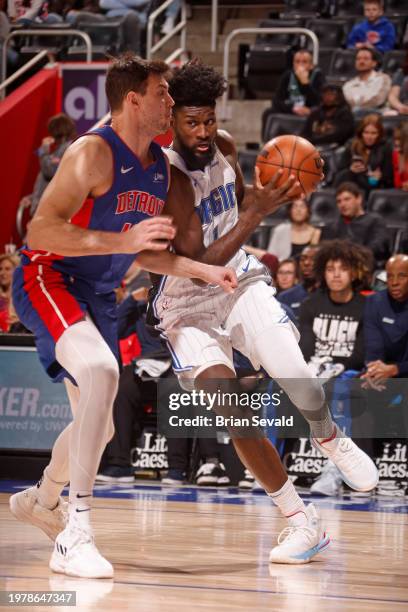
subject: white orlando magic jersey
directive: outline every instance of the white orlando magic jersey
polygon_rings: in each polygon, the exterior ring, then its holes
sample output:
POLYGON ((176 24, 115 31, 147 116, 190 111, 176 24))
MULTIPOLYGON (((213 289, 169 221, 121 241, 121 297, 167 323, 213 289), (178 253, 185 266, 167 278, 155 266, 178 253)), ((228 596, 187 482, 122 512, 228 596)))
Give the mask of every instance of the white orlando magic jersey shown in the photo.
MULTIPOLYGON (((213 160, 202 170, 191 171, 187 168, 183 159, 177 152, 171 149, 165 150, 171 165, 175 166, 190 178, 195 194, 195 208, 202 224, 204 245, 207 246, 230 231, 236 224, 238 220, 238 209, 235 191, 235 183, 236 175, 234 170, 217 146, 213 160)), ((205 288, 197 286, 192 280, 173 277, 166 277, 160 288, 160 293, 169 296, 179 296, 181 292, 189 294, 194 293, 202 293, 205 288)), ((255 271, 265 271, 264 266, 253 256, 248 256, 244 250, 240 249, 226 265, 235 269, 238 277, 245 275, 253 275, 255 271)), ((183 206, 182 201, 179 206, 183 206)))

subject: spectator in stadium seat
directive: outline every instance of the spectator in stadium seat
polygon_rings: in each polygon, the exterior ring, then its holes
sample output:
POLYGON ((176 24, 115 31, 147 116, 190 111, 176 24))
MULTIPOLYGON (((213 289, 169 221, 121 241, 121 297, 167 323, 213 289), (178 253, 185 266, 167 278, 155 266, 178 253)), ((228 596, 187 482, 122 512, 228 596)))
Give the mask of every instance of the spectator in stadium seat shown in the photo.
POLYGON ((407 51, 403 67, 394 74, 392 81, 392 86, 388 98, 388 102, 390 106, 397 114, 408 115, 408 51, 407 51))
POLYGON ((301 135, 320 148, 330 146, 342 146, 354 133, 354 118, 349 105, 346 101, 342 89, 338 85, 328 84, 323 86, 321 93, 321 102, 317 108, 315 108, 307 118, 303 131, 301 135))
POLYGON ((8 14, 11 22, 19 23, 27 26, 31 26, 39 22, 50 24, 54 24, 63 22, 62 12, 63 6, 62 1, 58 0, 49 3, 42 0, 8 0, 8 14))
POLYGON ((274 279, 276 288, 278 293, 292 288, 296 284, 298 283, 298 266, 296 260, 291 258, 282 260, 279 264, 277 271, 274 279))
POLYGON ((319 105, 320 99, 320 94, 325 78, 319 67, 314 67, 313 62, 313 58, 311 52, 305 49, 300 49, 294 54, 292 69, 287 71, 283 74, 276 91, 273 100, 273 111, 279 113, 290 113, 305 117, 309 115, 313 106, 319 105))
POLYGON ((364 10, 365 20, 354 25, 348 37, 347 44, 347 48, 355 48, 368 47, 373 48, 382 53, 392 50, 395 46, 396 40, 396 34, 394 25, 384 16, 383 4, 382 0, 364 0, 364 10))
POLYGON ((268 116, 277 113, 290 114, 294 114, 300 117, 307 117, 310 113, 313 107, 317 106, 320 101, 320 91, 325 82, 325 78, 319 67, 314 67, 313 62, 313 58, 311 52, 305 49, 300 49, 294 54, 292 68, 284 72, 279 82, 272 101, 272 107, 268 108, 263 112, 262 119, 262 134, 263 134, 268 116))
POLYGON ((371 249, 377 262, 382 262, 388 258, 389 254, 389 243, 385 224, 383 219, 378 215, 371 213, 365 213, 363 205, 363 193, 357 184, 350 182, 344 182, 337 187, 336 194, 336 201, 341 216, 337 223, 323 227, 321 240, 336 239, 347 239, 358 244, 363 245, 371 249))
MULTIPOLYGON (((215 438, 200 437, 196 439, 201 460, 201 464, 196 472, 194 476, 194 483, 200 486, 228 486, 231 482, 224 465, 220 460, 220 452, 221 446, 215 438)), ((167 438, 168 471, 166 476, 162 478, 161 483, 167 485, 178 485, 186 483, 191 460, 192 439, 183 437, 185 438, 167 438)))
POLYGON ((305 246, 318 244, 320 237, 321 230, 310 223, 310 206, 304 197, 299 197, 291 202, 287 209, 289 219, 285 222, 278 224, 274 229, 267 248, 267 251, 277 256, 279 260, 285 259, 289 257, 295 257, 299 256, 305 246))
POLYGON ((403 123, 400 127, 396 128, 395 132, 398 138, 394 138, 395 145, 394 146, 393 157, 394 179, 394 187, 408 192, 408 121, 403 123))
MULTIPOLYGON (((374 262, 371 252, 362 246, 347 241, 333 240, 321 245, 315 260, 315 272, 320 288, 303 302, 300 309, 300 326, 301 338, 299 344, 303 354, 316 375, 325 379, 339 377, 344 381, 341 390, 341 402, 350 397, 346 381, 357 376, 364 367, 364 320, 365 294, 370 285, 374 262)), ((329 460, 324 467, 320 476, 313 484, 310 490, 311 494, 330 495, 337 495, 341 489, 342 479, 335 465, 329 460)), ((373 446, 370 440, 359 439, 359 446, 369 454, 373 455, 373 446)), ((332 396, 332 400, 336 399, 335 391, 332 396)))
POLYGON ((374 264, 372 254, 368 249, 348 241, 334 240, 322 244, 316 256, 314 265, 316 278, 321 287, 301 303, 299 315, 301 337, 299 344, 306 361, 319 360, 329 363, 342 365, 336 370, 339 374, 344 370, 362 370, 364 366, 363 321, 365 297, 359 292, 369 287, 374 264))
POLYGON ((344 169, 339 171, 334 181, 335 186, 347 181, 355 182, 367 194, 371 189, 388 188, 393 187, 392 147, 385 139, 384 129, 381 116, 377 114, 368 114, 360 121, 356 129, 356 134, 351 143, 346 149, 343 159, 344 169))
POLYGON ((386 103, 391 86, 391 80, 388 74, 376 70, 378 62, 375 50, 367 47, 362 47, 357 50, 355 61, 355 67, 357 76, 343 84, 343 91, 346 99, 353 111, 358 111, 362 109, 373 110, 381 108, 386 103))
POLYGON ((19 262, 18 256, 11 254, 2 254, 0 257, 0 331, 7 332, 14 321, 11 294, 12 281, 13 273, 19 262))
POLYGON ((23 198, 21 204, 30 205, 30 212, 31 216, 35 213, 41 197, 47 186, 55 174, 57 170, 62 157, 65 151, 76 137, 76 127, 74 122, 69 116, 64 113, 60 113, 50 118, 47 125, 47 129, 49 135, 43 138, 41 145, 37 150, 40 164, 40 169, 35 182, 32 194, 23 198))
MULTIPOLYGON (((10 21, 7 12, 7 0, 0 0, 0 62, 4 52, 3 45, 5 38, 9 34, 11 27, 10 21)), ((9 44, 7 50, 7 65, 11 70, 15 70, 17 66, 19 57, 17 51, 13 48, 9 44)))
POLYGON ((161 27, 161 34, 166 35, 170 33, 175 26, 175 21, 176 23, 177 16, 181 9, 181 0, 174 0, 172 4, 169 5, 165 11, 165 20, 161 27))
POLYGON ((141 27, 146 26, 150 0, 99 0, 99 5, 106 13, 107 17, 120 17, 133 12, 138 16, 141 27))
POLYGON ((363 377, 377 383, 384 379, 394 377, 408 377, 408 255, 399 254, 391 256, 386 265, 387 279, 387 289, 368 297, 366 303, 364 323, 365 329, 365 358, 367 370, 363 377))
POLYGON ((288 306, 291 310, 297 319, 301 303, 318 287, 314 271, 314 260, 319 248, 318 246, 308 246, 303 249, 299 259, 299 270, 300 282, 293 287, 278 294, 277 298, 284 306, 288 306))
POLYGON ((121 17, 111 17, 107 15, 100 10, 98 0, 73 0, 67 8, 65 15, 65 20, 73 26, 71 27, 81 29, 81 24, 94 24, 118 22, 123 34, 123 50, 130 50, 137 54, 142 54, 142 37, 143 29, 137 11, 129 11, 121 17))

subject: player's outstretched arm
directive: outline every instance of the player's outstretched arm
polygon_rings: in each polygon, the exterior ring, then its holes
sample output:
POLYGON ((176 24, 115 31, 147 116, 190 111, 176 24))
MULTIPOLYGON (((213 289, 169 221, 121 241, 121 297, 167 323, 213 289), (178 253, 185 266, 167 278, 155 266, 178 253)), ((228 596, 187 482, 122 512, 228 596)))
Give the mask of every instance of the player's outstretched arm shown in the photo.
POLYGON ((238 283, 235 271, 233 269, 220 266, 208 265, 165 251, 160 253, 147 251, 139 254, 138 259, 138 263, 146 270, 153 273, 169 275, 178 277, 193 278, 201 280, 208 284, 214 285, 218 285, 227 292, 231 293, 237 287, 238 283))
POLYGON ((44 193, 36 213, 30 224, 27 237, 27 243, 30 248, 43 250, 66 256, 99 255, 117 253, 137 253, 145 249, 161 251, 165 250, 176 233, 171 218, 162 216, 143 221, 127 232, 121 233, 90 230, 71 224, 70 220, 82 206, 87 197, 97 197, 104 194, 110 187, 113 176, 112 154, 109 145, 97 136, 87 136, 77 140, 67 149, 56 174, 44 193))

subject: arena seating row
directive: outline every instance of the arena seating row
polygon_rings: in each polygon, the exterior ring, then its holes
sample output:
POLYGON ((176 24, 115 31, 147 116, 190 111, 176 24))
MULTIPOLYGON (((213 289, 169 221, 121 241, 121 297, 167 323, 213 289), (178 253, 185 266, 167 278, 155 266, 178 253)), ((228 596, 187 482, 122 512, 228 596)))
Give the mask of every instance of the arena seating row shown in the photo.
MULTIPOLYGON (((361 20, 357 17, 352 15, 347 17, 334 17, 330 19, 318 18, 305 18, 304 16, 288 17, 277 19, 267 19, 263 20, 259 23, 259 27, 303 27, 311 30, 318 36, 320 47, 338 48, 346 45, 348 35, 356 22, 361 20)), ((295 36, 292 34, 271 34, 259 35, 256 40, 257 44, 269 44, 273 46, 282 45, 303 45, 303 35, 295 36)), ((400 47, 402 44, 407 16, 397 15, 399 16, 388 16, 389 21, 393 23, 396 31, 397 39, 396 48, 400 47)))
MULTIPOLYGON (((124 17, 100 23, 82 23, 78 26, 73 26, 69 23, 47 24, 35 24, 35 30, 66 30, 77 29, 89 34, 92 42, 93 60, 105 60, 108 53, 114 55, 124 49, 124 17)), ((27 35, 16 39, 16 47, 24 62, 28 60, 42 49, 47 49, 54 53, 58 60, 73 61, 81 61, 86 59, 86 51, 82 40, 74 36, 65 37, 55 36, 27 35)), ((12 30, 25 30, 20 26, 13 26, 12 30)))
MULTIPOLYGON (((397 245, 397 241, 404 234, 408 232, 408 198, 406 192, 396 189, 380 189, 371 191, 366 204, 367 211, 378 214, 384 219, 389 230, 393 251, 397 245)), ((325 187, 312 194, 310 202, 311 208, 311 223, 317 226, 322 227, 335 221, 338 217, 338 212, 334 188, 325 187)), ((246 182, 252 183, 254 165, 259 151, 248 150, 239 152, 238 159, 246 182)), ((284 206, 267 219, 264 226, 272 228, 286 218, 286 211, 284 206)), ((344 152, 344 146, 330 153, 336 160, 338 165, 344 152)), ((333 163, 326 158, 326 165, 333 163)), ((325 168, 326 177, 329 170, 325 168)), ((260 231, 265 234, 265 229, 260 231)))
MULTIPOLYGON (((252 47, 248 47, 244 71, 246 76, 241 82, 250 93, 258 98, 271 98, 282 74, 291 64, 291 55, 294 47, 287 45, 272 45, 268 43, 255 43, 252 47)), ((355 51, 330 47, 320 47, 318 65, 326 76, 328 82, 341 84, 355 76, 355 51)), ((406 52, 402 50, 393 50, 384 54, 380 69, 390 75, 395 73, 398 68, 402 67, 406 52)), ((271 24, 271 20, 261 22, 261 24, 271 24)), ((277 20, 270 26, 261 27, 276 27, 277 20)), ((292 35, 278 35, 278 39, 282 36, 294 36, 292 35)))
MULTIPOLYGON (((322 7, 322 0, 284 0, 285 12, 293 12, 305 14, 316 13, 320 11, 322 7)), ((355 0, 337 0, 337 16, 357 15, 358 16, 363 15, 363 3, 355 0)), ((408 8, 406 0, 384 0, 384 4, 385 12, 387 15, 408 13, 408 8)))
MULTIPOLYGON (((402 243, 406 243, 408 239, 408 201, 406 193, 400 190, 391 189, 373 190, 370 194, 366 204, 367 211, 380 215, 385 221, 392 253, 398 252, 402 243)), ((310 200, 311 210, 311 223, 319 228, 332 224, 337 220, 339 215, 336 203, 335 189, 325 188, 313 193, 310 200)), ((280 210, 266 218, 252 237, 252 244, 260 248, 267 249, 271 233, 274 227, 286 219, 286 210, 283 206, 280 210)))
MULTIPOLYGON (((291 133, 296 135, 300 135, 305 124, 306 118, 295 115, 283 114, 276 113, 268 116, 265 124, 264 131, 262 135, 262 141, 265 142, 277 136, 284 134, 291 133)), ((407 119, 406 115, 392 115, 388 116, 382 116, 382 121, 387 139, 392 139, 394 130, 402 121, 406 121, 407 119)), ((366 115, 371 111, 365 110, 354 113, 356 121, 357 121, 366 115)))

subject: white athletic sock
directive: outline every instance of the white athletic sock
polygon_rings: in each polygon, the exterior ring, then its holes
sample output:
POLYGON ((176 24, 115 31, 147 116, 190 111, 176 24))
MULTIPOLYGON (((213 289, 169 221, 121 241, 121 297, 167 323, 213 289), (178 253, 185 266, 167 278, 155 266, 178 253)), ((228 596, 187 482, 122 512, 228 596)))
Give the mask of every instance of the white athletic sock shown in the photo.
POLYGON ((57 482, 52 479, 47 472, 48 468, 45 469, 41 478, 37 484, 38 496, 37 498, 40 505, 51 510, 57 506, 58 500, 62 490, 67 483, 65 482, 57 482))
POLYGON ((268 494, 279 508, 284 516, 287 518, 290 525, 295 526, 306 525, 308 520, 304 503, 298 494, 292 482, 288 479, 281 489, 275 492, 269 493, 268 494))
POLYGON ((92 491, 73 491, 71 487, 69 495, 69 521, 71 525, 74 524, 78 525, 84 528, 90 528, 90 514, 92 498, 92 491))
POLYGON ((320 438, 316 438, 319 443, 329 450, 333 450, 337 445, 340 437, 342 437, 341 433, 335 425, 333 423, 332 430, 330 436, 324 438, 318 437, 320 438))

